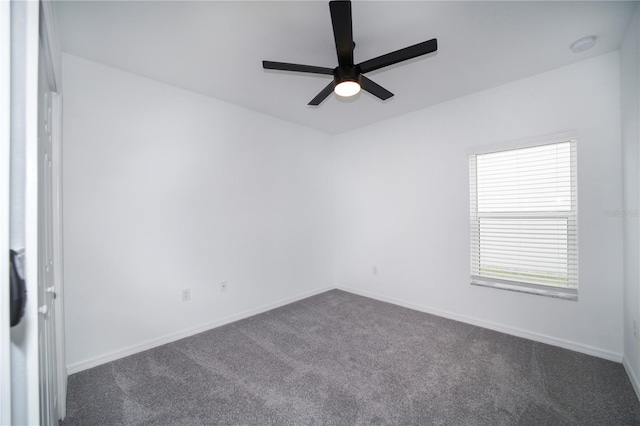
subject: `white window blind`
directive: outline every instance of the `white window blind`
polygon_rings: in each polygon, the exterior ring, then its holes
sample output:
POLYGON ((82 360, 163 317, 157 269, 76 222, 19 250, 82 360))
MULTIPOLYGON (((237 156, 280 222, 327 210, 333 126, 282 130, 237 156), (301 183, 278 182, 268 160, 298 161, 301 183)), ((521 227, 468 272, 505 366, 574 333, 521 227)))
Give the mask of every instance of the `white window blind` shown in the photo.
POLYGON ((572 297, 577 295, 578 277, 577 240, 577 210, 576 141, 573 140, 470 156, 471 234, 471 277, 474 284, 487 285, 537 293, 572 297))

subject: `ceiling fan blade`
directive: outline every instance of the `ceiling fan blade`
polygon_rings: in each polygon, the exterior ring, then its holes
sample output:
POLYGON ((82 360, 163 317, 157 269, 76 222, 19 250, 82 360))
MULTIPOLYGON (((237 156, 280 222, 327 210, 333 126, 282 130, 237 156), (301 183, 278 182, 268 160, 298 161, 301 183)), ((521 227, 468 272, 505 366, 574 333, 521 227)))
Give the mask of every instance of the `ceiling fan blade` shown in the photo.
POLYGON ((384 88, 363 75, 360 76, 361 81, 360 82, 362 89, 363 89, 377 97, 382 100, 386 100, 394 96, 394 94, 384 88))
POLYGON ((353 51, 354 47, 352 29, 351 1, 335 0, 329 2, 337 54, 339 65, 353 65, 353 51))
POLYGON ((327 85, 314 99, 310 101, 308 105, 313 106, 317 106, 324 100, 333 92, 334 88, 334 83, 333 81, 327 85))
POLYGON ((407 60, 433 52, 437 50, 437 39, 433 39, 405 48, 368 60, 358 65, 360 68, 362 73, 366 73, 372 71, 407 60))
POLYGON ((306 65, 287 63, 268 61, 263 61, 263 68, 273 70, 292 71, 308 73, 328 75, 333 75, 333 69, 329 68, 306 65))

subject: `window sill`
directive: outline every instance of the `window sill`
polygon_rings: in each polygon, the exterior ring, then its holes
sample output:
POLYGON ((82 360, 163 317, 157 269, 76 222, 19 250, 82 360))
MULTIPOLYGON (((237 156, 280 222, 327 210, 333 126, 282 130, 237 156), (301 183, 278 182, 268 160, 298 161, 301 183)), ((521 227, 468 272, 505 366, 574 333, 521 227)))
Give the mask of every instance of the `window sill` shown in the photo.
POLYGON ((471 285, 494 288, 505 290, 537 295, 568 300, 577 301, 578 297, 577 290, 572 289, 550 288, 544 288, 537 286, 526 284, 512 284, 501 282, 495 282, 487 280, 472 278, 471 285))

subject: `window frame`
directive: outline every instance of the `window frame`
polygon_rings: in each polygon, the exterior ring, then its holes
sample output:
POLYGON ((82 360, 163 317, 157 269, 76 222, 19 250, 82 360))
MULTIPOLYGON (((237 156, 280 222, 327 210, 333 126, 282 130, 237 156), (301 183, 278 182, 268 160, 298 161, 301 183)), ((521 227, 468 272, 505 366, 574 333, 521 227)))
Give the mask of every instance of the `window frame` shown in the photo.
POLYGON ((577 156, 578 136, 577 132, 573 131, 551 135, 472 148, 468 150, 469 177, 470 247, 470 276, 472 285, 502 289, 570 300, 578 300, 579 261, 578 256, 578 173, 577 156), (571 210, 566 212, 554 211, 532 211, 505 213, 479 213, 478 208, 477 184, 475 180, 477 176, 477 156, 504 151, 516 150, 560 143, 570 142, 571 155, 570 178, 571 189, 574 191, 571 202, 571 210), (575 239, 575 265, 569 258, 566 265, 575 267, 576 278, 574 287, 566 287, 549 284, 537 284, 493 277, 481 276, 480 269, 480 219, 491 219, 495 217, 519 218, 523 220, 534 220, 538 218, 565 218, 575 226, 575 232, 569 235, 569 224, 567 230, 567 239, 571 236, 575 239), (477 262, 477 268, 478 274, 474 276, 474 262, 477 262))

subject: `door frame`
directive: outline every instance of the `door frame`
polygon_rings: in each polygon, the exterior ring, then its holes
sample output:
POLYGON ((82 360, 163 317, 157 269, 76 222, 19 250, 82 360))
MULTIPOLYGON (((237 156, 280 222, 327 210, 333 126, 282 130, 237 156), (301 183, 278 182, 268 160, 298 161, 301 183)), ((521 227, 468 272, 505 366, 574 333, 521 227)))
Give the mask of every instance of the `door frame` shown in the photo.
POLYGON ((63 150, 62 141, 62 97, 57 93, 52 93, 52 158, 53 162, 52 179, 53 192, 52 197, 53 219, 52 236, 53 242, 54 283, 57 295, 54 301, 56 305, 56 348, 58 399, 58 418, 62 420, 66 415, 66 401, 68 374, 66 363, 65 338, 64 289, 63 219, 63 196, 62 173, 63 168, 62 157, 63 150))
POLYGON ((10 294, 9 287, 9 226, 10 172, 10 94, 11 78, 10 61, 11 45, 10 10, 11 4, 7 1, 0 1, 0 248, 1 252, 0 259, 0 326, 0 424, 11 425, 11 357, 9 303, 10 294))

